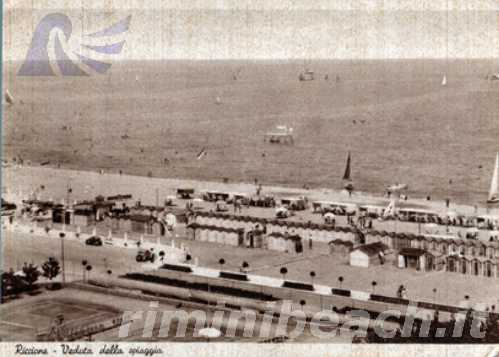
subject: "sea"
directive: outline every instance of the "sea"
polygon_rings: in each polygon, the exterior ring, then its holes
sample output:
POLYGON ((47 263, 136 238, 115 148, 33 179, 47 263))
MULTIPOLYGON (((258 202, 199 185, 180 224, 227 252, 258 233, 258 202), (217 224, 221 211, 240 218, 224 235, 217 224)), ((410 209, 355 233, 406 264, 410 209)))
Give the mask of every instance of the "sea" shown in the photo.
POLYGON ((301 187, 341 189, 347 156, 351 155, 351 177, 355 190, 380 194, 391 184, 404 183, 408 185, 408 196, 447 199, 469 204, 484 203, 487 197, 496 154, 499 150, 499 82, 487 78, 499 69, 497 60, 449 60, 419 59, 415 60, 203 61, 138 61, 116 62, 105 75, 93 74, 83 77, 19 77, 16 73, 22 63, 12 62, 4 64, 4 86, 14 98, 14 105, 2 104, 2 133, 3 159, 9 161, 21 159, 26 163, 84 170, 102 170, 129 174, 233 182, 237 181, 301 187), (293 128, 294 144, 265 143, 264 134, 282 125, 293 128), (300 82, 299 74, 307 70, 314 72, 314 80, 300 82), (442 85, 444 75, 447 83, 442 85))

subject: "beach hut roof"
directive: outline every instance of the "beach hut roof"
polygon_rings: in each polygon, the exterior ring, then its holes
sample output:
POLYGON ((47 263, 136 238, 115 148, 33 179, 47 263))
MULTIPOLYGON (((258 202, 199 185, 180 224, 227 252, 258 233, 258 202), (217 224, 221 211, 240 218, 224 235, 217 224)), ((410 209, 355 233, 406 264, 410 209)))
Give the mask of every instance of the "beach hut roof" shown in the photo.
POLYGON ((370 256, 374 256, 379 254, 379 253, 387 250, 388 246, 380 242, 376 242, 374 243, 373 243, 362 245, 354 249, 355 250, 359 250, 370 256))

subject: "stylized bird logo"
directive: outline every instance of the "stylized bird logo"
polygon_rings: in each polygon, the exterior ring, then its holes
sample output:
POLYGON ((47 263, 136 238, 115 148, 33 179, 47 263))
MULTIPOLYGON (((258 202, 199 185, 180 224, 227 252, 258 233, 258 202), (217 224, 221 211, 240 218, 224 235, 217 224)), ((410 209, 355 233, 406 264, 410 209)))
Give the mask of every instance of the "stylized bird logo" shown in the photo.
MULTIPOLYGON (((62 76, 88 76, 90 72, 105 73, 111 67, 111 63, 95 59, 72 50, 72 52, 80 62, 79 64, 68 56, 63 45, 68 43, 72 34, 72 22, 66 15, 59 13, 51 13, 42 18, 36 28, 25 60, 18 72, 18 76, 53 76, 57 75, 52 66, 51 59, 49 55, 49 43, 52 31, 57 29, 63 32, 64 38, 61 43, 61 35, 58 31, 54 37, 54 45, 53 52, 55 55, 55 62, 62 76)), ((131 15, 103 30, 83 35, 88 40, 99 38, 108 39, 124 33, 129 29, 131 19, 131 15)), ((87 50, 91 53, 95 53, 101 56, 120 54, 124 47, 125 41, 121 41, 104 45, 94 45, 82 44, 81 47, 87 50)))

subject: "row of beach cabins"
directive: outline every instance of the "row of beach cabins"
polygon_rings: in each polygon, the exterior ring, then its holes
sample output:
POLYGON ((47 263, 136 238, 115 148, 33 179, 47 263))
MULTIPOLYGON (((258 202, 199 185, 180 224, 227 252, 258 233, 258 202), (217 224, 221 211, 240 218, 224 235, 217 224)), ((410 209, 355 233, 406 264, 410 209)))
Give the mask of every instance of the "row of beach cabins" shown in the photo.
MULTIPOLYGON (((381 205, 359 205, 352 203, 325 201, 313 201, 311 204, 313 212, 323 214, 330 213, 341 216, 355 216, 375 219, 383 217, 383 220, 396 220, 404 222, 428 224, 439 226, 455 226, 467 229, 466 236, 478 237, 478 230, 487 230, 499 236, 499 216, 493 215, 477 215, 473 216, 460 214, 454 211, 449 211, 445 213, 438 213, 431 210, 417 208, 397 207, 391 215, 385 216, 385 207, 381 205)), ((71 213, 79 225, 88 225, 95 221, 99 221, 104 215, 121 216, 131 215, 128 208, 137 206, 132 200, 131 195, 117 195, 105 198, 101 196, 89 201, 79 202, 68 209, 61 204, 57 205, 51 201, 27 200, 25 205, 34 206, 41 210, 50 209, 55 209, 67 215, 66 220, 70 220, 71 213), (125 204, 125 208, 120 207, 125 204)), ((290 197, 278 199, 271 195, 247 195, 243 193, 238 193, 218 191, 202 190, 199 194, 202 200, 209 202, 216 202, 233 203, 237 201, 243 205, 259 207, 283 207, 292 211, 306 210, 310 204, 305 197, 290 197)), ((176 198, 193 200, 195 193, 194 189, 184 188, 177 190, 176 198)), ((151 216, 168 206, 165 200, 165 207, 150 207, 151 216)), ((142 208, 138 215, 148 216, 142 204, 137 205, 142 208)), ((203 206, 195 207, 194 211, 203 211, 203 206)), ((137 216, 132 220, 141 220, 137 216)), ((168 204, 173 204, 171 197, 168 204)), ((144 222, 149 218, 142 218, 144 222)))
POLYGON ((380 256, 393 256, 394 263, 401 268, 412 268, 423 271, 442 270, 466 274, 493 277, 498 277, 499 251, 499 243, 457 238, 449 238, 442 236, 422 235, 371 230, 361 232, 354 227, 334 227, 330 225, 278 220, 208 212, 196 212, 188 226, 188 237, 191 239, 235 246, 269 249, 285 252, 300 254, 310 241, 327 244, 329 251, 357 261, 358 255, 364 263, 352 264, 367 267, 380 263, 380 256))
POLYGON ((97 197, 93 200, 77 202, 69 208, 62 204, 58 204, 51 201, 29 200, 24 201, 21 213, 37 221, 48 221, 58 224, 64 224, 82 227, 91 227, 101 222, 112 231, 129 232, 159 236, 164 236, 169 229, 176 225, 178 219, 186 221, 185 212, 172 207, 163 207, 147 206, 131 202, 131 195, 120 195, 107 197, 97 197))
MULTIPOLYGON (((339 253, 347 258, 353 253, 365 261, 359 266, 367 266, 380 263, 380 256, 395 252, 395 264, 402 268, 413 268, 426 271, 444 269, 465 274, 489 276, 497 276, 497 268, 499 257, 499 243, 495 241, 484 241, 425 234, 399 233, 369 229, 362 232, 351 226, 340 226, 274 219, 267 219, 249 216, 200 211, 193 211, 189 217, 184 210, 168 207, 145 206, 131 201, 131 195, 119 195, 105 198, 97 196, 94 200, 76 203, 69 209, 62 204, 56 204, 51 201, 25 201, 22 210, 36 215, 36 211, 46 212, 42 217, 48 217, 55 223, 63 223, 83 227, 93 226, 100 220, 113 231, 120 231, 158 236, 163 236, 177 221, 187 223, 188 238, 203 241, 253 248, 261 248, 296 254, 300 254, 311 241, 326 244, 331 253, 339 253), (365 246, 379 242, 384 245, 374 249, 365 246)), ((359 260, 355 258, 350 262, 359 260)))
MULTIPOLYGON (((404 222, 411 222, 427 224, 431 224, 490 230, 494 231, 499 229, 499 216, 495 215, 466 215, 450 210, 445 213, 439 213, 431 210, 418 208, 397 207, 388 215, 385 214, 386 206, 369 204, 365 205, 345 202, 323 201, 312 201, 311 206, 313 212, 322 214, 331 213, 341 216, 362 216, 374 219, 382 218, 385 220, 396 220, 404 222)), ((243 205, 259 207, 282 207, 292 211, 300 211, 308 209, 309 203, 306 197, 287 197, 279 199, 271 195, 256 195, 252 196, 241 193, 235 193, 219 191, 202 190, 199 194, 202 200, 209 202, 221 202, 232 203, 237 200, 243 205)), ((189 199, 194 197, 194 190, 182 189, 178 192, 178 197, 189 199)))

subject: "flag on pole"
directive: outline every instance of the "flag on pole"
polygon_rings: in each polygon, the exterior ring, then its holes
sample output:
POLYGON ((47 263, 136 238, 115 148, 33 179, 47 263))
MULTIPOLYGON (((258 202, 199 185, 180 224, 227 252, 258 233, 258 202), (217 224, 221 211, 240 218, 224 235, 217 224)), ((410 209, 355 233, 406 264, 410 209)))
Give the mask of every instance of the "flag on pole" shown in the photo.
POLYGON ((197 160, 199 160, 203 158, 203 157, 207 155, 207 152, 205 148, 203 148, 197 155, 197 160))

